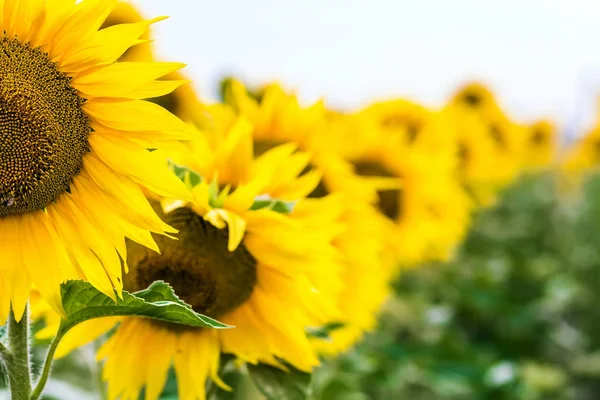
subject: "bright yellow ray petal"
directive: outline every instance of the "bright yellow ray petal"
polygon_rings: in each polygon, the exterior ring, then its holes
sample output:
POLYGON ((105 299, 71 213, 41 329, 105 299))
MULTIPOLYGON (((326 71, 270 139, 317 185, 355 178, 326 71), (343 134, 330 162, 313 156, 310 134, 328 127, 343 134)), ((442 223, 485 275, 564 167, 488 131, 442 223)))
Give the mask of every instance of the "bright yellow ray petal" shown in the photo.
POLYGON ((118 101, 114 100, 92 99, 83 104, 83 109, 93 118, 103 125, 113 129, 125 131, 149 131, 164 130, 173 132, 178 131, 182 133, 180 140, 185 140, 189 134, 195 135, 193 129, 163 108, 150 102, 138 100, 124 100, 118 101))
POLYGON ((89 41, 83 42, 79 49, 74 49, 69 57, 60 60, 59 65, 62 71, 74 74, 84 71, 95 66, 111 64, 115 62, 124 54, 126 50, 135 45, 146 42, 139 39, 147 30, 150 25, 156 22, 166 19, 166 17, 162 17, 147 21, 143 21, 135 23, 115 25, 101 30, 95 34, 93 38, 89 41))
POLYGON ((74 49, 78 47, 79 43, 89 40, 91 36, 95 34, 117 4, 117 0, 85 0, 78 3, 75 7, 71 16, 56 31, 50 44, 51 54, 55 54, 59 57, 54 57, 53 61, 59 62, 68 57, 74 49))
POLYGON ((130 177, 140 184, 159 195, 171 198, 193 201, 191 194, 183 182, 172 173, 165 162, 140 146, 124 140, 116 141, 110 140, 103 136, 91 134, 89 138, 90 145, 94 151, 102 161, 115 170, 130 177))
POLYGON ((167 62, 121 62, 110 65, 96 68, 82 73, 74 77, 70 84, 82 93, 84 98, 103 97, 120 97, 125 94, 138 90, 151 83, 157 79, 184 67, 186 64, 167 62))

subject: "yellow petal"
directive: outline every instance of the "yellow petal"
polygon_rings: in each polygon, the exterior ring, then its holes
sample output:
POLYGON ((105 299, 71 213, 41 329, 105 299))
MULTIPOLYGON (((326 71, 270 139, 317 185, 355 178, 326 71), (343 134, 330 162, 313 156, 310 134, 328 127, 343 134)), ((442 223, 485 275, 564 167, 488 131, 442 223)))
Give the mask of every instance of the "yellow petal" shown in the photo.
POLYGON ((78 75, 72 79, 71 85, 82 93, 83 93, 85 98, 102 97, 118 97, 142 88, 159 78, 183 68, 186 65, 181 63, 159 62, 119 62, 110 65, 92 69, 78 75))
POLYGON ((118 172, 130 177, 135 181, 157 194, 161 196, 188 201, 194 201, 189 190, 181 180, 174 175, 167 165, 165 160, 158 158, 142 147, 131 142, 110 140, 103 136, 92 134, 89 138, 90 145, 99 158, 110 167, 118 172))

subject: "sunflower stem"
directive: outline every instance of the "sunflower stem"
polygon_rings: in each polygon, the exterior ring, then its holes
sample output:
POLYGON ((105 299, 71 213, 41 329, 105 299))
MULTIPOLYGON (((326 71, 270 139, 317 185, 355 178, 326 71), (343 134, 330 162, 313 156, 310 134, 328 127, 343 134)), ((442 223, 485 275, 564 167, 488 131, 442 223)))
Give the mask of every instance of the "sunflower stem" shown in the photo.
POLYGON ((11 354, 9 350, 4 344, 0 342, 0 360, 4 360, 5 359, 10 358, 11 354))
POLYGON ((59 334, 56 335, 51 343, 46 356, 41 374, 33 392, 29 398, 29 400, 35 400, 39 399, 42 393, 49 378, 52 364, 54 357, 55 353, 62 338, 64 334, 61 334, 62 331, 59 327, 59 334))
POLYGON ((31 393, 31 376, 30 353, 29 305, 27 305, 19 322, 18 323, 11 306, 8 321, 8 349, 10 353, 4 358, 7 366, 9 381, 9 386, 12 400, 28 400, 31 393))

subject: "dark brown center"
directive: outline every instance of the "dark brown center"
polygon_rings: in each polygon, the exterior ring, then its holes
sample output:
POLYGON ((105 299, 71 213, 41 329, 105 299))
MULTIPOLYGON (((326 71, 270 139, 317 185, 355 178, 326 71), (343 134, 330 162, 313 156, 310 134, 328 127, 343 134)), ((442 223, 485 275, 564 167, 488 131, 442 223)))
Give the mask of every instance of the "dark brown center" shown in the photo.
POLYGON ((480 106, 482 102, 482 98, 478 94, 470 92, 466 92, 462 97, 463 102, 470 106, 475 108, 480 106))
POLYGON ((174 289, 177 295, 192 307, 195 311, 214 318, 218 318, 240 306, 250 297, 257 281, 257 262, 242 243, 233 253, 227 250, 228 230, 216 228, 188 208, 180 208, 164 216, 155 205, 156 210, 164 221, 179 231, 178 240, 174 240, 160 236, 154 236, 162 255, 137 244, 128 243, 128 263, 131 269, 130 273, 125 276, 125 288, 132 291, 144 289, 157 280, 168 282, 174 289))
POLYGON ((56 63, 51 62, 47 54, 16 39, 0 35, 0 217, 43 209, 68 190, 73 179, 81 170, 84 155, 89 151, 88 136, 91 131, 88 118, 80 107, 84 101, 70 85, 70 79, 59 71, 56 63))
MULTIPOLYGON (((378 192, 379 198, 379 207, 382 213, 392 220, 398 220, 402 214, 402 206, 403 194, 401 190, 397 189, 391 189, 389 190, 383 190, 378 192)), ((356 173, 361 176, 390 177, 398 177, 378 162, 367 160, 362 160, 354 163, 356 173)))
POLYGON ((498 146, 498 147, 503 149, 506 148, 506 144, 505 139, 503 133, 497 125, 493 124, 489 126, 489 131, 488 129, 489 134, 494 141, 498 146))
POLYGON ((535 130, 532 134, 530 138, 531 143, 536 146, 539 146, 543 144, 546 140, 546 136, 544 132, 540 130, 535 130))

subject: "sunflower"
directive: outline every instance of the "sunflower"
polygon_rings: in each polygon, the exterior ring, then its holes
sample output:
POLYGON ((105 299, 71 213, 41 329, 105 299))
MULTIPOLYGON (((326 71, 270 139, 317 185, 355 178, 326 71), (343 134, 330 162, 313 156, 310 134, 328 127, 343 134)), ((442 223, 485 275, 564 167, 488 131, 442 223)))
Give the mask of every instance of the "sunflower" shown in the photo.
POLYGON ((140 185, 157 194, 191 200, 189 191, 148 148, 159 149, 175 141, 193 138, 194 132, 178 118, 142 98, 162 96, 176 88, 181 83, 157 79, 183 67, 180 63, 116 62, 126 50, 140 43, 140 38, 150 25, 165 18, 100 28, 117 3, 113 0, 86 0, 79 2, 52 0, 42 2, 0 0, 0 15, 3 34, 0 38, 0 155, 0 271, 0 320, 4 321, 11 305, 18 319, 22 315, 32 284, 56 311, 62 312, 59 287, 64 280, 82 276, 112 298, 122 288, 121 259, 126 259, 125 237, 158 251, 151 233, 166 234, 176 232, 156 215, 143 194, 140 185))
POLYGON ((579 188, 583 177, 588 173, 597 169, 600 164, 600 123, 598 123, 584 135, 570 146, 562 157, 559 162, 559 167, 561 174, 563 188, 561 189, 568 191, 579 188))
POLYGON ((344 157, 352 163, 357 173, 364 176, 385 176, 398 178, 401 182, 399 187, 379 191, 379 207, 385 220, 387 245, 396 262, 406 265, 413 265, 427 260, 447 259, 465 234, 470 218, 470 200, 459 183, 457 173, 457 149, 452 130, 446 128, 444 115, 402 100, 394 100, 375 104, 354 115, 348 116, 347 131, 341 130, 330 136, 331 148, 337 143, 344 143, 339 149, 344 152, 344 157))
POLYGON ((487 119, 502 111, 492 91, 482 83, 478 82, 471 82, 458 89, 450 101, 454 105, 469 110, 483 116, 487 119))
MULTIPOLYGON (((320 353, 332 355, 347 349, 356 343, 364 334, 375 326, 375 318, 389 291, 388 284, 392 269, 384 249, 385 222, 378 218, 377 210, 372 205, 378 201, 378 191, 399 187, 398 180, 392 177, 363 177, 356 174, 352 163, 341 156, 339 148, 343 143, 331 143, 330 138, 338 131, 346 128, 344 115, 330 112, 321 101, 308 106, 301 105, 295 94, 287 92, 281 85, 272 83, 259 90, 253 91, 247 89, 238 81, 230 79, 225 82, 224 98, 239 113, 254 123, 253 136, 255 153, 259 154, 279 144, 298 146, 308 158, 310 168, 300 178, 312 181, 317 178, 317 189, 310 193, 310 197, 317 198, 331 194, 336 196, 343 209, 339 222, 344 229, 335 237, 334 244, 342 255, 342 275, 344 286, 338 303, 343 319, 331 322, 327 325, 337 327, 330 332, 327 340, 314 340, 315 346, 320 353)), ((278 198, 285 198, 287 191, 295 191, 298 185, 282 174, 277 194, 278 198)), ((302 171, 296 167, 292 173, 302 171)))
POLYGON ((555 126, 552 122, 545 120, 540 120, 527 127, 524 154, 524 166, 529 169, 537 170, 547 168, 552 164, 557 150, 557 131, 555 126))
POLYGON ((459 91, 443 110, 449 125, 455 130, 455 135, 459 144, 460 170, 465 183, 474 195, 476 200, 482 205, 488 205, 494 202, 497 193, 516 179, 523 169, 526 147, 526 129, 510 120, 497 103, 492 93, 481 84, 471 83, 459 91))
POLYGON ((339 254, 332 242, 341 229, 339 222, 341 209, 335 195, 320 199, 304 199, 314 188, 300 178, 290 177, 297 193, 281 189, 280 171, 304 170, 308 159, 305 155, 294 151, 294 145, 276 147, 254 160, 250 124, 232 113, 225 113, 221 105, 210 110, 215 117, 214 131, 189 144, 189 152, 173 155, 177 162, 186 159, 203 178, 193 183, 187 176, 196 203, 165 199, 153 203, 158 214, 168 223, 179 230, 178 242, 156 237, 163 254, 152 252, 132 242, 128 243, 128 264, 131 270, 125 279, 125 288, 132 291, 144 288, 156 280, 164 280, 173 286, 177 294, 197 311, 214 317, 237 328, 221 332, 201 329, 189 329, 136 318, 123 318, 117 321, 102 319, 81 325, 67 335, 57 354, 63 355, 120 322, 116 331, 98 352, 98 359, 106 359, 103 375, 109 386, 109 399, 136 399, 144 386, 147 399, 157 399, 163 388, 169 367, 174 364, 181 399, 204 399, 207 376, 222 387, 227 388, 217 375, 221 352, 232 354, 244 362, 269 364, 282 367, 284 362, 304 371, 310 371, 319 361, 305 330, 340 318, 336 303, 341 288, 339 254), (279 202, 273 206, 276 192, 291 202, 279 202), (160 351, 148 352, 148 346, 160 347, 160 351))

